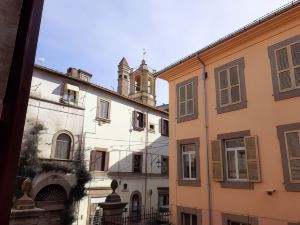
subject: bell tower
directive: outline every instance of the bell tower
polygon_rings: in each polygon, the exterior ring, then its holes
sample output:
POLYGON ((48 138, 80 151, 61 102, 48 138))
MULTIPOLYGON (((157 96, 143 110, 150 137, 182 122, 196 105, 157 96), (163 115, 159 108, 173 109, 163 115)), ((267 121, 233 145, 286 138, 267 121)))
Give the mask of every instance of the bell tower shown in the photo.
POLYGON ((131 70, 129 66, 125 57, 123 57, 118 66, 118 93, 125 96, 128 96, 128 85, 129 75, 131 70))
POLYGON ((155 84, 155 79, 157 79, 153 76, 155 71, 154 71, 147 66, 145 59, 143 59, 140 65, 136 70, 131 72, 129 76, 130 78, 130 88, 129 97, 136 100, 149 105, 154 106, 156 105, 155 84))

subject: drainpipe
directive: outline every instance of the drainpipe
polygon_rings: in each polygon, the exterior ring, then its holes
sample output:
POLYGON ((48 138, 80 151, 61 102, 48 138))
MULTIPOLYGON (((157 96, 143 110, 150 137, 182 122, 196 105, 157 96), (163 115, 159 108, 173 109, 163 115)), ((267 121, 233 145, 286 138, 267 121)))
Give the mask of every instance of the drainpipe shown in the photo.
POLYGON ((203 62, 199 56, 198 54, 197 57, 198 60, 201 64, 203 68, 201 79, 202 81, 202 99, 203 97, 202 104, 202 115, 203 113, 202 119, 204 130, 204 142, 205 146, 206 162, 207 181, 208 199, 208 203, 209 221, 209 225, 212 225, 212 210, 211 191, 210 173, 209 166, 209 161, 208 144, 209 140, 208 139, 208 133, 207 116, 206 91, 206 80, 207 76, 205 63, 203 62))
POLYGON ((146 142, 145 147, 145 182, 144 186, 145 184, 144 191, 144 196, 145 210, 147 207, 147 187, 148 171, 148 110, 146 113, 146 121, 145 125, 146 127, 145 131, 146 129, 145 144, 146 142))

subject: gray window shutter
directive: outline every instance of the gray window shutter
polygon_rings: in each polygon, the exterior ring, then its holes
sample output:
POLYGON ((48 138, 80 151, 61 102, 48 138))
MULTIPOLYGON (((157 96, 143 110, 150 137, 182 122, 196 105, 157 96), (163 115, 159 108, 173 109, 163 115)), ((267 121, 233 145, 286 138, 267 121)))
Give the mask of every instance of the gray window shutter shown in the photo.
POLYGON ((96 152, 97 151, 93 150, 90 152, 90 171, 94 171, 95 170, 96 152))
POLYGON ((300 42, 296 43, 292 45, 291 44, 291 49, 292 57, 293 65, 296 66, 300 65, 300 42))
POLYGON ((162 133, 163 133, 163 124, 162 117, 159 121, 159 132, 162 133))
POLYGON ((245 146, 247 161, 247 166, 248 180, 251 182, 261 182, 260 166, 259 161, 258 143, 258 139, 257 136, 247 136, 245 137, 244 138, 245 146))
POLYGON ((211 143, 212 158, 213 170, 213 180, 218 181, 222 181, 224 180, 223 171, 223 162, 222 155, 221 140, 215 140, 211 141, 211 143))
POLYGON ((277 66, 278 70, 284 70, 289 68, 288 54, 286 46, 285 48, 280 49, 276 51, 277 66))
POLYGON ((145 128, 147 123, 147 114, 145 113, 143 113, 143 128, 145 128))
POLYGON ((286 137, 288 156, 289 163, 290 179, 291 183, 300 183, 300 147, 299 132, 297 131, 293 132, 286 133, 286 137))

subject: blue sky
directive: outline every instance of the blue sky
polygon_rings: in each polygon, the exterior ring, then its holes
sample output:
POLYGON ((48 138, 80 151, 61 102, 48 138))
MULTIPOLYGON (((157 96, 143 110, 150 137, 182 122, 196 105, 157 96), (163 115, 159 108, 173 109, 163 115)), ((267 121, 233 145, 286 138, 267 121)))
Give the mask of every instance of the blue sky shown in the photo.
MULTIPOLYGON (((146 61, 151 68, 159 70, 187 55, 194 52, 212 42, 281 6, 291 1, 285 0, 218 0, 212 1, 202 0, 69 0, 45 0, 41 27, 36 58, 42 57, 46 59, 43 65, 65 73, 68 67, 73 67, 87 71, 93 74, 92 82, 105 87, 116 90, 117 86, 117 66, 122 57, 126 57, 130 67, 136 67, 141 63, 143 47, 147 50, 146 61)), ((168 103, 168 87, 167 82, 158 79, 156 88, 157 104, 168 103)))

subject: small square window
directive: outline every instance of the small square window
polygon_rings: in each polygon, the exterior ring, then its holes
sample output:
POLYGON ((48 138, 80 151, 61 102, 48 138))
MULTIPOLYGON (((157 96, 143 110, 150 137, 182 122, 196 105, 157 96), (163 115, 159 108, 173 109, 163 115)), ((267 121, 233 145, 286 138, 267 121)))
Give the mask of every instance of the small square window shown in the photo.
POLYGON ((155 125, 153 123, 149 123, 149 127, 148 131, 152 133, 155 133, 155 125))

